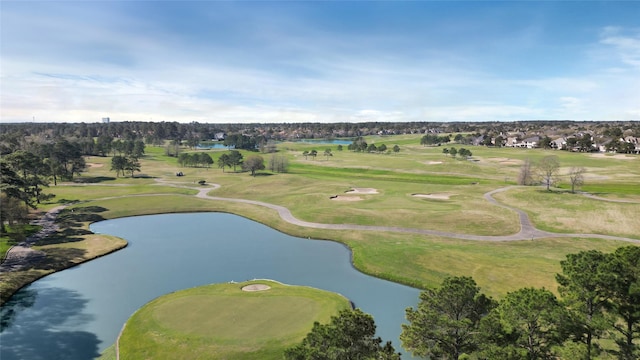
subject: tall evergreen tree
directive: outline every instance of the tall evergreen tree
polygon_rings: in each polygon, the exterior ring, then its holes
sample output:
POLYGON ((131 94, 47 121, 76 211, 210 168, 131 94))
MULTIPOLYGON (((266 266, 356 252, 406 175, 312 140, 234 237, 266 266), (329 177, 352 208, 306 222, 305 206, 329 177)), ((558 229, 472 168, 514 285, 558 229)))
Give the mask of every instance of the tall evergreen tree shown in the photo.
POLYGON ((443 359, 456 360, 463 354, 468 354, 476 350, 478 346, 478 339, 476 335, 480 319, 492 309, 495 305, 491 299, 480 293, 480 289, 471 277, 451 277, 444 280, 440 288, 424 290, 420 295, 420 301, 416 309, 410 308, 406 309, 406 317, 410 324, 402 324, 403 329, 400 338, 404 347, 416 356, 443 359))

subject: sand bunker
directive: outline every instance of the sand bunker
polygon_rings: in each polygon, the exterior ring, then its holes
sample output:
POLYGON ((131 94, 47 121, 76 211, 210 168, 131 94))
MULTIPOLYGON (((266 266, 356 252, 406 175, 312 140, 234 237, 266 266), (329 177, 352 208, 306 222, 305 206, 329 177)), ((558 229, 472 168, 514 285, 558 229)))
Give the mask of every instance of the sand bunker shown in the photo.
POLYGON ((263 284, 252 284, 242 287, 242 291, 253 292, 258 291, 262 291, 269 290, 271 287, 267 285, 263 284))
POLYGON ((443 200, 448 200, 452 196, 456 194, 443 193, 439 193, 437 194, 412 194, 412 196, 421 198, 434 199, 443 200))
POLYGON ((336 201, 358 201, 362 200, 362 198, 358 196, 341 196, 337 195, 335 196, 331 196, 330 199, 336 201))
POLYGON ((429 161, 427 162, 424 163, 428 165, 434 165, 441 164, 444 162, 440 161, 429 161))
POLYGON ((87 163, 86 165, 91 168, 99 168, 104 166, 104 164, 94 163, 87 163))
POLYGON ((502 165, 519 165, 523 163, 523 161, 521 160, 503 157, 490 157, 492 158, 487 158, 487 161, 494 162, 496 162, 502 165))
POLYGON ((627 156, 624 154, 617 154, 613 155, 601 153, 597 153, 595 154, 591 154, 591 157, 600 158, 609 158, 614 159, 629 160, 633 160, 637 157, 631 156, 627 156))
POLYGON ((344 192, 347 194, 378 194, 378 191, 374 188, 353 188, 352 190, 344 192))

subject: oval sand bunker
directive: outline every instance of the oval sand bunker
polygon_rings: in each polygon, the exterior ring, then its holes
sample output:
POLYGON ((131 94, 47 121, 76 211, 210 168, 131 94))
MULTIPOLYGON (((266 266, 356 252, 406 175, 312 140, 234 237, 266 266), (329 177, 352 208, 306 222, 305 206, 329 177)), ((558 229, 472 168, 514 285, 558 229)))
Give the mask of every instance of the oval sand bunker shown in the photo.
POLYGON ((271 287, 267 285, 263 284, 249 284, 251 285, 247 285, 241 288, 244 291, 252 292, 257 291, 262 291, 269 290, 271 287))

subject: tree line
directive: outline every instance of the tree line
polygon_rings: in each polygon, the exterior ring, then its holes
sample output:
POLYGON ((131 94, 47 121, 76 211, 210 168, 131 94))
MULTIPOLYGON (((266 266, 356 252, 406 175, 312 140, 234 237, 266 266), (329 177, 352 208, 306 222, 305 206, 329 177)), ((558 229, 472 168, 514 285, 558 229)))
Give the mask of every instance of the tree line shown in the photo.
MULTIPOLYGON (((447 277, 439 287, 422 291, 417 306, 406 309, 407 324, 403 324, 400 339, 404 348, 414 356, 446 360, 471 359, 485 360, 594 359, 603 356, 623 360, 636 360, 640 358, 640 246, 626 246, 609 253, 591 250, 568 255, 561 263, 561 273, 556 274, 560 298, 547 289, 527 287, 508 293, 498 301, 483 294, 472 277, 447 277)), ((285 358, 289 360, 332 359, 401 359, 389 341, 383 347, 381 338, 375 338, 375 325, 371 316, 356 309, 342 311, 326 325, 316 323, 311 331, 301 343, 286 350, 285 358)))
POLYGON ((59 180, 71 181, 86 168, 82 144, 64 139, 56 139, 55 141, 29 142, 25 141, 9 142, 3 141, 0 150, 0 233, 5 233, 5 224, 26 224, 28 220, 29 209, 35 209, 43 201, 51 199, 54 195, 45 192, 52 180, 55 186, 59 180))
MULTIPOLYGON (((351 144, 348 145, 348 150, 355 152, 381 153, 384 153, 388 151, 387 145, 383 144, 376 146, 374 143, 368 144, 362 137, 358 137, 353 140, 351 144)), ((397 145, 393 146, 392 151, 396 153, 400 151, 400 147, 397 145)), ((341 147, 338 148, 341 149, 341 147)))

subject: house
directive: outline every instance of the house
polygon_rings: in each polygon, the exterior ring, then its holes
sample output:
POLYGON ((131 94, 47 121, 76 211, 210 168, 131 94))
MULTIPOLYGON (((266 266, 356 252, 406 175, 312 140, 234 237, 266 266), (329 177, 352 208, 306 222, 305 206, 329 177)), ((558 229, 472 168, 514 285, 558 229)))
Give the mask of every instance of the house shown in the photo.
POLYGON ((554 149, 565 150, 567 147, 567 139, 564 137, 559 137, 561 138, 553 139, 551 142, 551 147, 554 149))
POLYGON ((519 147, 533 148, 537 148, 539 145, 540 141, 540 137, 538 136, 535 136, 524 139, 521 143, 521 146, 519 147))
POLYGON ((633 153, 638 154, 640 154, 640 139, 636 137, 632 136, 627 136, 623 139, 620 140, 622 140, 628 144, 633 144, 634 146, 634 148, 633 153))
POLYGON ((505 145, 507 147, 517 147, 518 142, 518 138, 516 137, 507 137, 507 139, 505 145))
POLYGON ((225 135, 227 135, 223 132, 219 132, 215 134, 214 135, 213 140, 218 141, 224 141, 225 139, 225 135))

